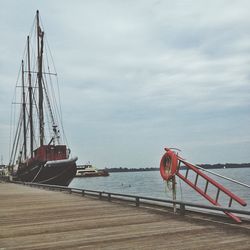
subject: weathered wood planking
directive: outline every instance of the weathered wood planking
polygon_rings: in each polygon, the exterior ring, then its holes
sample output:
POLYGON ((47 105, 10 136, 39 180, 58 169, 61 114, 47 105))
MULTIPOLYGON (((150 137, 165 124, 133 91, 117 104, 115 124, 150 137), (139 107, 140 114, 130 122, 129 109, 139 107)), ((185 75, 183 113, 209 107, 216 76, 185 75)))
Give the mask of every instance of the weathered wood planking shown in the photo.
POLYGON ((0 249, 120 249, 213 249, 250 249, 250 230, 241 226, 232 226, 220 223, 209 222, 201 219, 192 219, 185 217, 175 216, 169 213, 164 214, 150 211, 146 209, 138 208, 115 203, 111 203, 87 197, 83 197, 57 192, 53 192, 25 186, 7 183, 0 183, 0 249))

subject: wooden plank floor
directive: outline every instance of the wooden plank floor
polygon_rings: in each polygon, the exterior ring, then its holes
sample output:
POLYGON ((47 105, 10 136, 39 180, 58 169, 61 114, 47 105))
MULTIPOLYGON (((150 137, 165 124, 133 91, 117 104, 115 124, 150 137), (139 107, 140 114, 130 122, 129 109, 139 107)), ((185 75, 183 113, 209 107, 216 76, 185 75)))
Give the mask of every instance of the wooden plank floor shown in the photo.
POLYGON ((0 183, 0 249, 104 249, 213 249, 250 249, 250 229, 246 227, 219 223, 210 222, 205 220, 178 216, 170 213, 157 213, 146 209, 133 207, 127 205, 104 201, 88 197, 82 197, 53 191, 49 191, 15 184, 5 183, 0 183))

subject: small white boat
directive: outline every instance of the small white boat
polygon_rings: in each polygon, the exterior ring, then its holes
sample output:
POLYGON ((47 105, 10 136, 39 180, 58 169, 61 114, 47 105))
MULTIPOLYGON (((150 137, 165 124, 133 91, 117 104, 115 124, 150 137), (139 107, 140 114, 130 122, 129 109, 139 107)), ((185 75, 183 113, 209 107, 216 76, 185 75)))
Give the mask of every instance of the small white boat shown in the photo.
POLYGON ((104 170, 100 170, 96 169, 93 165, 89 164, 85 164, 87 165, 78 165, 77 167, 77 171, 75 177, 92 177, 105 176, 109 176, 109 174, 107 170, 106 169, 104 170))

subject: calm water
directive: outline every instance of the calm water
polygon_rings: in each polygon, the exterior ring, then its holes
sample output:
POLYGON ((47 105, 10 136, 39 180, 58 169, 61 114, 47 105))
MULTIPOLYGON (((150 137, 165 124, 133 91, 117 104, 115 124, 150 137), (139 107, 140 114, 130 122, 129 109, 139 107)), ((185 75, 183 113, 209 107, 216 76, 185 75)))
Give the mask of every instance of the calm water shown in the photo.
MULTIPOLYGON (((172 192, 167 185, 162 179, 159 171, 151 171, 147 172, 136 172, 114 173, 110 173, 110 177, 74 178, 69 186, 71 187, 95 190, 100 191, 112 192, 137 195, 160 198, 172 199, 172 192)), ((250 211, 250 188, 245 187, 206 173, 207 174, 234 193, 242 198, 248 203, 246 207, 243 207, 233 202, 232 207, 238 209, 242 209, 250 211)), ((195 191, 177 177, 177 199, 180 200, 205 204, 211 204, 207 201, 195 191)), ((250 185, 250 168, 234 168, 230 169, 215 169, 211 171, 244 183, 250 185)), ((219 198, 219 203, 224 206, 227 206, 229 201, 227 197, 221 191, 219 198)), ((208 193, 214 197, 216 197, 217 190, 212 188, 212 186, 208 188, 208 193)), ((205 187, 205 181, 199 180, 198 183, 201 187, 205 187)), ((190 177, 194 179, 195 176, 190 173, 190 177)), ((181 170, 181 172, 185 173, 185 170, 181 170)))

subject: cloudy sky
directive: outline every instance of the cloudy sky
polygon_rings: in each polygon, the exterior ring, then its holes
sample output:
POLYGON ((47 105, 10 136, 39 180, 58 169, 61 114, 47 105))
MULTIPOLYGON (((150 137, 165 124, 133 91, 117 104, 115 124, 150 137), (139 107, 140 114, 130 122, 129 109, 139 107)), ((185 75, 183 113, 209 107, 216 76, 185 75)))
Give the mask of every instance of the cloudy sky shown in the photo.
POLYGON ((161 1, 155 0, 118 0, 40 1, 0 0, 1 5, 0 14, 0 87, 0 155, 7 164, 9 156, 9 135, 11 102, 21 59, 25 44, 26 36, 29 32, 37 9, 39 9, 58 73, 61 92, 64 127, 72 154, 79 157, 78 163, 85 163, 89 161, 99 167, 157 167, 165 147, 176 147, 182 149, 182 156, 194 163, 221 163, 232 162, 237 163, 250 162, 250 1, 212 0, 161 1))

